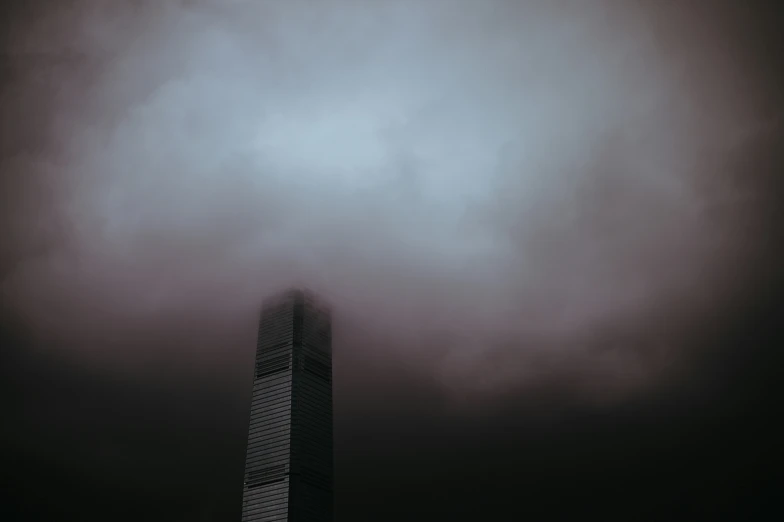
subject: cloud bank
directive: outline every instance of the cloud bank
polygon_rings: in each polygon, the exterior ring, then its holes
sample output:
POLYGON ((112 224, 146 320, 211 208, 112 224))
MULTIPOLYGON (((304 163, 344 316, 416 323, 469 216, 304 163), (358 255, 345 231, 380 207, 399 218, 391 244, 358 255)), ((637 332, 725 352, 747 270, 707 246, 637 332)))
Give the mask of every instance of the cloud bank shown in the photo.
POLYGON ((67 2, 11 37, 10 54, 22 65, 4 94, 17 127, 3 160, 7 247, 2 296, 45 339, 81 358, 114 367, 153 366, 168 358, 215 369, 216 361, 247 361, 260 298, 289 284, 307 284, 333 303, 339 322, 336 341, 348 375, 357 355, 414 366, 458 402, 486 398, 545 381, 593 397, 619 397, 671 377, 730 303, 744 273, 748 236, 741 225, 753 216, 753 182, 736 168, 747 147, 770 125, 755 107, 755 84, 720 47, 720 35, 669 22, 691 14, 621 6, 613 2, 267 2, 67 2))

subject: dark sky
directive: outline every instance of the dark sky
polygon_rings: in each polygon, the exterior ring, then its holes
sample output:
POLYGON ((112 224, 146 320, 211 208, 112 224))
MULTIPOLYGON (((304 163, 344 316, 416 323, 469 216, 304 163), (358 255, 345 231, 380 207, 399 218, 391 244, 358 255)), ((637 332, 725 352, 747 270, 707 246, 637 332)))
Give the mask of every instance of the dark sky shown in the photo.
POLYGON ((773 520, 781 517, 782 460, 777 454, 782 358, 782 208, 784 185, 781 13, 761 2, 481 1, 134 1, 64 0, 9 3, 2 8, 0 187, 0 355, 2 520, 238 520, 258 307, 263 297, 292 283, 309 285, 334 304, 336 520, 559 520, 568 515, 613 520, 773 520))

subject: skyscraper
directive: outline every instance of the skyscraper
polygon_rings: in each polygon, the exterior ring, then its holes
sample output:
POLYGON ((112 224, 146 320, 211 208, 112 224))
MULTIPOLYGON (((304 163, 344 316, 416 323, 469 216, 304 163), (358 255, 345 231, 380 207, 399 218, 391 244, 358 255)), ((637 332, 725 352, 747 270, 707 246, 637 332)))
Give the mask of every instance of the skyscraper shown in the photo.
POLYGON ((333 491, 331 320, 330 311, 310 292, 294 288, 275 296, 264 303, 260 317, 245 472, 242 521, 273 521, 320 522, 333 520, 333 491))

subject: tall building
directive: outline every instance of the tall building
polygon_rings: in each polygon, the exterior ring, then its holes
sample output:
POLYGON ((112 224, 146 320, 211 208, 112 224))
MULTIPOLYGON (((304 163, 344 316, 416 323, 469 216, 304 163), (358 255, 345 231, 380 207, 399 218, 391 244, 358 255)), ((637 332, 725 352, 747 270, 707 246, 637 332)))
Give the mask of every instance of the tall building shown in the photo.
POLYGON ((275 296, 264 303, 260 317, 245 472, 242 518, 243 522, 262 521, 331 522, 333 518, 333 444, 331 328, 330 311, 309 291, 294 289, 275 296))

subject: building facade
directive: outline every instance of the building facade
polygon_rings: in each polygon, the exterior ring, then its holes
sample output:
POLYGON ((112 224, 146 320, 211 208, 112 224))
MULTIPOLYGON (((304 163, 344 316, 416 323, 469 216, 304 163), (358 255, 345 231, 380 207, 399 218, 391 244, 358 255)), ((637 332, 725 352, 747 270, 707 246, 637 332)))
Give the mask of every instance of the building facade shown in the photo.
POLYGON ((329 310, 310 292, 294 288, 265 301, 260 317, 245 469, 242 522, 262 521, 331 522, 333 518, 333 447, 331 318, 329 310))

